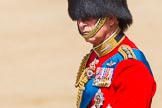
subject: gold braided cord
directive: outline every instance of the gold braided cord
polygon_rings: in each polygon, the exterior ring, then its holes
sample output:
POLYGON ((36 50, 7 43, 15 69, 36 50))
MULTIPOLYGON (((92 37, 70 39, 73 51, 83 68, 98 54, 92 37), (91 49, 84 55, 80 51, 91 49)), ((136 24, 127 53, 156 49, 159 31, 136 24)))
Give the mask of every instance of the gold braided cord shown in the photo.
POLYGON ((85 85, 92 76, 90 76, 86 73, 94 71, 96 67, 95 65, 99 62, 96 58, 93 60, 94 61, 90 63, 88 67, 86 67, 87 63, 92 52, 92 49, 91 52, 84 57, 81 63, 81 65, 79 69, 79 71, 77 75, 76 85, 75 85, 78 89, 77 101, 76 102, 77 108, 80 108, 80 104, 82 100, 82 96, 85 89, 85 85))
POLYGON ((101 28, 105 23, 106 21, 106 17, 102 17, 104 18, 100 18, 96 24, 96 26, 92 31, 85 35, 81 35, 86 39, 93 37, 101 28))
POLYGON ((86 67, 86 65, 88 61, 90 54, 91 56, 91 51, 88 55, 87 53, 83 58, 78 71, 76 79, 75 87, 78 87, 79 81, 80 78, 86 67))
POLYGON ((82 99, 82 95, 85 89, 85 83, 89 82, 88 81, 88 78, 86 73, 87 71, 85 70, 87 70, 86 68, 80 77, 79 81, 78 82, 78 92, 76 104, 77 108, 80 108, 80 104, 82 99))
POLYGON ((78 92, 76 104, 77 108, 81 107, 80 106, 80 105, 82 98, 83 91, 85 90, 85 83, 89 82, 88 81, 87 74, 86 73, 88 68, 86 68, 87 63, 92 51, 90 53, 85 55, 82 60, 81 64, 79 68, 79 70, 77 74, 75 87, 78 87, 78 92))

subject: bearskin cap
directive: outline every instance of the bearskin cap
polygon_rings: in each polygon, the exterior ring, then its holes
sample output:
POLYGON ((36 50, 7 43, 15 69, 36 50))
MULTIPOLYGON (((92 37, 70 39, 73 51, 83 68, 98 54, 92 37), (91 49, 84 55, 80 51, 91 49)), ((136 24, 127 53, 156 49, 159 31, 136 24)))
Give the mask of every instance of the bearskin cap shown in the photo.
POLYGON ((70 16, 72 20, 88 20, 90 18, 96 18, 107 17, 114 16, 118 19, 119 23, 119 28, 120 26, 121 30, 125 31, 132 23, 133 22, 131 13, 130 12, 127 5, 127 0, 68 0, 68 10, 69 16, 70 16))

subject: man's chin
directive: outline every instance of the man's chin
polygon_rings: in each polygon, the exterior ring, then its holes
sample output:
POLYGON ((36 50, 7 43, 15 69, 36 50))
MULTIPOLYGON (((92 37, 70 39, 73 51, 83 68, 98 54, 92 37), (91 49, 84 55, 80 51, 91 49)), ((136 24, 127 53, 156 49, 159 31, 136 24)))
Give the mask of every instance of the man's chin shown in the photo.
POLYGON ((93 38, 85 39, 86 43, 87 42, 94 45, 96 44, 96 38, 92 37, 93 38))

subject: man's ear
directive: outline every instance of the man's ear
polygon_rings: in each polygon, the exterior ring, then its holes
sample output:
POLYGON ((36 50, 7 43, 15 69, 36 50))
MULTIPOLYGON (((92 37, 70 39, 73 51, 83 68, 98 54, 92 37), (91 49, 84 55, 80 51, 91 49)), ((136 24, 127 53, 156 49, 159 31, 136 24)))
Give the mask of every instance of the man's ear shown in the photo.
POLYGON ((114 24, 118 24, 117 18, 114 16, 112 16, 108 18, 110 26, 113 26, 114 24))

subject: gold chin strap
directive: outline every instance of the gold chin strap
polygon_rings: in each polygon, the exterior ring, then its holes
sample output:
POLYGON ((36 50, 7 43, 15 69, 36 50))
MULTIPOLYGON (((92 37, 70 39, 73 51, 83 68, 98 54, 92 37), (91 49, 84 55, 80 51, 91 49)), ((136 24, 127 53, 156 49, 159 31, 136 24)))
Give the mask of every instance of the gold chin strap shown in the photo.
POLYGON ((82 37, 86 39, 91 38, 99 31, 106 21, 106 17, 102 17, 104 18, 99 18, 94 29, 92 31, 85 35, 81 35, 84 36, 82 37))

